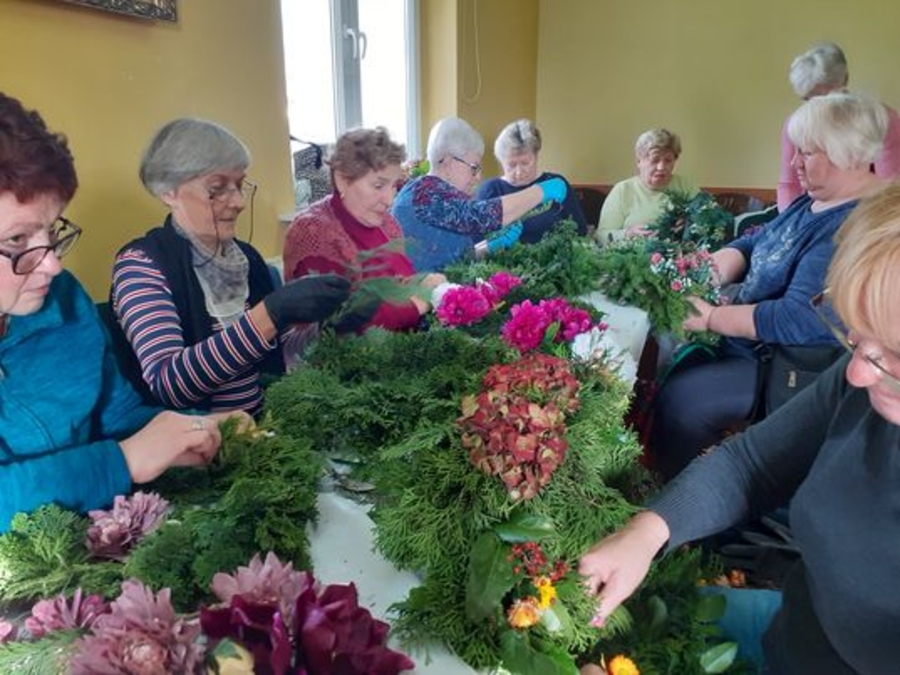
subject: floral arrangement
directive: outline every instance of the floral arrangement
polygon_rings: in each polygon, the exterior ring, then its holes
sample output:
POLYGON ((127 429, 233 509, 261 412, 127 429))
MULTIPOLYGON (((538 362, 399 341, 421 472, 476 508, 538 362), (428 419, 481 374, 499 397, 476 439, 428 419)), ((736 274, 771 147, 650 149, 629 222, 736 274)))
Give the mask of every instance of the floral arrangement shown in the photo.
MULTIPOLYGON (((559 349, 554 349, 553 345, 569 345, 580 335, 590 332, 595 328, 600 332, 606 330, 607 325, 601 321, 595 325, 589 312, 584 309, 575 307, 562 297, 539 300, 536 304, 528 299, 510 308, 511 318, 502 326, 501 333, 503 340, 523 354, 537 349, 543 345, 550 351, 559 353, 559 349)), ((564 356, 569 354, 563 349, 564 356)))
POLYGON ((480 322, 491 312, 497 310, 511 290, 521 284, 521 278, 506 272, 496 272, 486 281, 477 280, 474 285, 451 285, 435 298, 435 315, 443 326, 467 326, 480 322))
POLYGON ((725 241, 727 228, 733 225, 734 216, 722 207, 711 194, 701 191, 695 195, 667 189, 664 194, 664 207, 659 217, 649 228, 657 241, 691 247, 718 248, 725 241))
POLYGON ((28 635, 17 642, 7 640, 0 653, 5 672, 19 672, 29 658, 32 672, 94 675, 101 673, 180 673, 186 675, 220 671, 225 662, 236 658, 244 664, 240 672, 270 673, 274 675, 326 675, 331 673, 392 675, 415 667, 408 657, 385 646, 388 626, 360 607, 354 584, 321 586, 309 572, 299 572, 270 552, 263 562, 258 555, 234 574, 216 573, 211 586, 218 602, 190 615, 178 614, 172 604, 169 588, 155 592, 133 579, 124 580, 118 597, 108 604, 98 595, 84 596, 78 588, 70 600, 63 595, 36 603, 24 623, 28 635), (39 654, 53 655, 37 664, 33 660, 39 654))
POLYGON ((533 498, 548 481, 564 458, 568 445, 566 440, 565 417, 578 409, 577 393, 580 385, 569 369, 567 361, 542 354, 532 353, 512 363, 492 366, 484 376, 482 392, 475 396, 465 396, 462 401, 462 415, 459 420, 462 433, 461 441, 473 464, 486 474, 499 476, 509 491, 510 498, 515 501, 533 498))

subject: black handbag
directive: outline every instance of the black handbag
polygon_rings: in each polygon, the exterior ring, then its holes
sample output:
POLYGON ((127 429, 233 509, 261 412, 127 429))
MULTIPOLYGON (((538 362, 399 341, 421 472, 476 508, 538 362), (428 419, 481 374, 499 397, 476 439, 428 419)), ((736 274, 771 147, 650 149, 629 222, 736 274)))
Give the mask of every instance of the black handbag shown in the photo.
POLYGON ((845 352, 840 346, 804 346, 773 344, 764 344, 758 347, 759 371, 756 397, 752 419, 757 420, 771 413, 789 400, 797 393, 810 384, 845 352))

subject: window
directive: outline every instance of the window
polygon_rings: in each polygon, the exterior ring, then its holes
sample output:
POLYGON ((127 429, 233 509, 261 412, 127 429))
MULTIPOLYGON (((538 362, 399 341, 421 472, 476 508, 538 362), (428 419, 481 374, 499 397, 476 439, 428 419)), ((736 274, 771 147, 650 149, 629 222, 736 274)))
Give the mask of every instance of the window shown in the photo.
POLYGON ((303 140, 321 143, 329 142, 348 129, 360 126, 386 126, 395 139, 406 144, 410 157, 416 154, 417 125, 415 52, 416 0, 281 0, 290 130, 292 135, 303 140))

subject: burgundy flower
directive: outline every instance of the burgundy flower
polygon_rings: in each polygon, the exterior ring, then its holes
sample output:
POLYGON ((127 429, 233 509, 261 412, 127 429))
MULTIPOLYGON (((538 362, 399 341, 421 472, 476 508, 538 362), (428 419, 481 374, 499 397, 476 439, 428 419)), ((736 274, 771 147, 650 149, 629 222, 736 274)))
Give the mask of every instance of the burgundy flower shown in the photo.
POLYGON ((166 588, 156 595, 137 581, 129 580, 122 583, 122 594, 110 605, 110 612, 97 618, 91 633, 76 643, 76 652, 70 664, 70 672, 74 675, 115 675, 124 673, 131 675, 164 675, 170 673, 182 673, 189 674, 199 672, 204 660, 204 648, 196 641, 200 634, 200 625, 195 621, 189 621, 176 615, 170 601, 170 591, 166 588))
POLYGON ((81 589, 77 588, 72 597, 71 602, 62 594, 52 599, 39 601, 33 606, 30 617, 25 619, 25 626, 30 634, 37 639, 47 634, 55 631, 82 628, 89 629, 101 615, 106 614, 109 610, 109 606, 100 595, 91 595, 83 597, 81 589))
POLYGON ((90 511, 89 516, 95 521, 89 528, 87 534, 87 545, 94 557, 117 560, 123 560, 134 546, 162 523, 169 506, 168 502, 155 493, 138 492, 130 497, 116 496, 112 511, 96 510, 90 511))

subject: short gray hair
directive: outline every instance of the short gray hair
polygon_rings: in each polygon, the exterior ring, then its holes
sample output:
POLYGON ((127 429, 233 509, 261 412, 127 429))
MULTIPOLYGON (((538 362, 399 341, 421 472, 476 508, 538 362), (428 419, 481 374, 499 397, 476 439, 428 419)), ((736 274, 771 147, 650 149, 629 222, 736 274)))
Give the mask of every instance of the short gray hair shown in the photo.
POLYGON ((144 186, 152 195, 159 196, 194 178, 219 170, 244 170, 249 166, 251 158, 250 153, 244 143, 223 126, 206 120, 191 118, 182 118, 169 122, 157 131, 144 153, 140 164, 139 175, 144 186))
POLYGON ((682 148, 679 136, 676 134, 664 128, 657 129, 651 129, 642 133, 638 138, 635 145, 635 153, 638 158, 642 158, 647 157, 652 150, 672 151, 676 159, 680 156, 682 148))
POLYGON ((788 123, 788 136, 796 147, 806 150, 823 150, 834 165, 845 170, 871 164, 881 153, 888 125, 888 115, 883 105, 873 99, 849 92, 836 91, 828 94, 811 98, 793 113, 788 123))
POLYGON ((456 117, 448 117, 440 120, 432 127, 429 135, 426 154, 432 170, 443 160, 448 157, 461 155, 471 152, 483 156, 484 148, 484 143, 480 134, 466 121, 456 117))
POLYGON ((530 119, 520 119, 509 124, 503 128, 494 143, 494 154, 498 161, 502 162, 512 154, 526 152, 531 152, 537 155, 542 147, 542 140, 540 132, 530 119))
POLYGON ((797 95, 804 99, 808 99, 816 88, 825 88, 831 91, 844 88, 847 84, 849 76, 846 58, 843 52, 839 46, 830 42, 824 42, 816 45, 793 60, 789 72, 789 79, 797 95))

